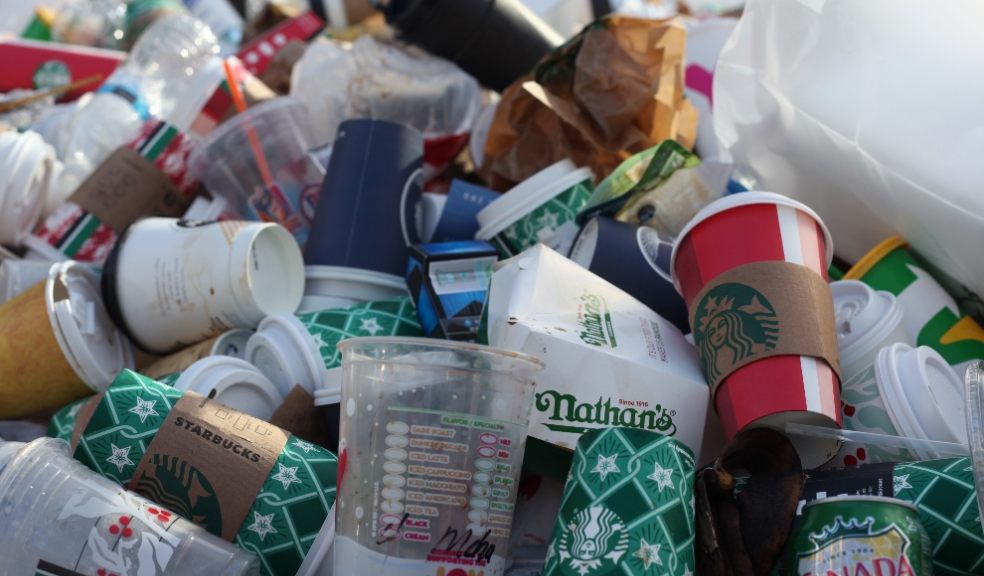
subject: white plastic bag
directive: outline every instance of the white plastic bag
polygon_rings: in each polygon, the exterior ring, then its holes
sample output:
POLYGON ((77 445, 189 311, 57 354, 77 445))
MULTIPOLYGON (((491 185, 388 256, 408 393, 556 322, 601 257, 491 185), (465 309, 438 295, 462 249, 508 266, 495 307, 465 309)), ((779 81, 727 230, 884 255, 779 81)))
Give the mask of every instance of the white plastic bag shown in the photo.
POLYGON ((919 253, 978 293, 984 293, 984 123, 984 38, 979 31, 984 18, 984 3, 972 0, 898 2, 891 0, 751 0, 719 59, 714 81, 715 128, 720 139, 733 155, 736 165, 749 170, 763 188, 793 196, 814 208, 832 230, 838 256, 854 261, 888 235, 902 233, 919 253))

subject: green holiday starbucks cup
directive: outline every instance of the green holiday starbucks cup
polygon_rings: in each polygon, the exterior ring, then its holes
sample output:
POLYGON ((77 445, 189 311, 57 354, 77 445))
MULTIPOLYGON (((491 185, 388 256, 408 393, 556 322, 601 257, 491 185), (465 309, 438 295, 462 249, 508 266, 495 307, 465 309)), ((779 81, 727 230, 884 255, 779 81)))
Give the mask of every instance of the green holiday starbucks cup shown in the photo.
POLYGON ((642 429, 607 428, 587 431, 579 438, 542 576, 581 576, 593 574, 639 576, 650 574, 689 575, 695 571, 695 525, 693 491, 695 464, 692 452, 683 444, 670 437, 642 429))
POLYGON ((327 538, 319 538, 324 528, 332 529, 338 460, 332 452, 293 436, 270 424, 216 403, 194 392, 182 392, 126 369, 103 395, 89 418, 76 419, 78 442, 73 456, 97 473, 166 507, 259 557, 262 575, 296 575, 308 553, 321 554, 314 545, 328 546, 327 538))
POLYGON ((486 240, 494 244, 504 259, 513 256, 540 242, 544 243, 562 254, 567 254, 573 243, 578 231, 575 218, 591 196, 593 178, 589 168, 577 168, 568 160, 563 160, 541 171, 514 187, 483 209, 476 215, 480 228, 476 234, 477 239, 486 240))
POLYGON ((963 374, 970 362, 984 358, 984 329, 970 317, 960 311, 956 302, 934 278, 922 267, 908 250, 907 242, 897 235, 883 241, 857 262, 845 275, 845 279, 862 281, 875 289, 889 292, 896 297, 904 312, 902 322, 910 336, 918 346, 928 346, 938 351, 948 363, 957 368, 958 373, 963 374))
POLYGON ((67 442, 71 441, 73 428, 78 414, 83 405, 91 399, 91 397, 86 397, 67 405, 55 413, 50 420, 46 435, 50 437, 62 439, 67 442))
POLYGON ((282 314, 267 316, 247 343, 246 360, 259 368, 286 396, 295 385, 300 385, 313 394, 325 390, 333 391, 339 399, 341 392, 341 354, 335 349, 338 343, 349 338, 376 336, 424 336, 412 301, 407 296, 390 300, 367 302, 345 308, 338 308, 298 315, 282 314))

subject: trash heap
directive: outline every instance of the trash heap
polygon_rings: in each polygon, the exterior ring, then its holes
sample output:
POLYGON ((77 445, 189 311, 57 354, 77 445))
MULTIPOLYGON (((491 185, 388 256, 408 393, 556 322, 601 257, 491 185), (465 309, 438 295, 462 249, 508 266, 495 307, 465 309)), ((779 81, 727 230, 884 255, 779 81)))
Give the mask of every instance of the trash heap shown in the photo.
MULTIPOLYGON (((905 150, 940 128, 886 99, 874 124, 845 110, 844 89, 900 72, 884 63, 912 48, 862 6, 838 0, 710 3, 324 0, 302 5, 212 0, 64 0, 31 8, 17 33, 0 39, 0 401, 0 575, 484 576, 729 575, 923 576, 984 574, 984 395, 984 270, 967 249, 984 241, 984 205, 972 195, 984 178, 905 150), (880 42, 874 56, 816 56, 865 46, 862 30, 880 42)), ((897 7, 895 20, 915 23, 914 8, 897 7)), ((916 49, 939 51, 935 32, 916 49)), ((981 126, 953 146, 961 155, 981 126)))

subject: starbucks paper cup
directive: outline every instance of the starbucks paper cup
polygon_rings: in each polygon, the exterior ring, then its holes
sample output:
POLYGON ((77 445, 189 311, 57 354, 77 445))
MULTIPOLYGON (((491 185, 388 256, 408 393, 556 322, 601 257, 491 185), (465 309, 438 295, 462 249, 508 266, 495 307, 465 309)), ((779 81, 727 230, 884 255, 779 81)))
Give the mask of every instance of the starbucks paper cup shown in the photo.
POLYGON ((263 574, 273 576, 294 576, 317 539, 334 504, 338 461, 333 453, 260 420, 190 392, 181 391, 126 370, 106 392, 86 422, 77 421, 79 439, 73 456, 102 476, 158 503, 166 499, 174 512, 260 558, 263 574))
MULTIPOLYGON (((832 304, 825 282, 833 254, 831 236, 815 211, 782 195, 766 192, 748 192, 723 198, 705 207, 681 232, 672 256, 673 282, 687 303, 702 364, 714 391, 714 402, 728 440, 750 425, 782 429, 790 422, 828 427, 841 427, 839 383, 835 368, 837 353, 832 304), (714 381, 724 370, 731 370, 715 389, 714 381), (795 353, 776 354, 780 350, 809 350, 811 354, 795 353), (811 328, 794 337, 792 333, 808 324, 811 328), (786 309, 785 319, 776 312, 776 305, 786 309)), ((824 463, 838 451, 838 440, 794 436, 792 440, 807 470, 824 463)))
POLYGON ((105 389, 120 370, 134 365, 131 345, 108 318, 99 296, 97 278, 93 272, 73 262, 65 262, 51 266, 46 282, 38 284, 0 307, 0 419, 17 418, 60 407, 93 392, 105 389))
POLYGON ((902 323, 903 312, 894 296, 886 292, 873 290, 863 283, 856 281, 839 281, 830 283, 834 304, 842 377, 845 383, 874 364, 879 351, 885 347, 896 343, 913 344, 902 323))
POLYGON ((694 544, 696 531, 693 492, 695 464, 692 452, 680 442, 650 431, 626 428, 609 428, 586 431, 578 441, 543 574, 547 576, 586 574, 624 574, 628 576, 641 576, 655 573, 680 575, 695 572, 694 544))
MULTIPOLYGON (((966 444, 967 438, 963 385, 960 379, 939 354, 927 347, 913 348, 905 344, 899 343, 884 348, 878 353, 876 364, 843 383, 842 398, 845 428, 850 430, 966 444)), ((852 466, 867 463, 939 458, 940 454, 928 450, 908 449, 892 449, 878 446, 849 444, 844 445, 830 464, 832 466, 852 466)))
POLYGON ((476 234, 477 239, 490 241, 497 247, 504 258, 513 256, 542 241, 561 254, 568 253, 578 230, 575 219, 579 211, 583 208, 591 194, 593 177, 589 168, 577 168, 568 160, 563 160, 543 170, 509 190, 499 199, 491 203, 476 215, 480 228, 476 234))
POLYGON ((381 300, 405 296, 407 292, 405 280, 401 277, 371 270, 331 266, 305 266, 305 292, 297 313, 306 313, 335 308, 343 308, 370 301, 381 300))
POLYGON ((984 358, 984 329, 970 317, 961 312, 956 302, 937 281, 918 262, 908 250, 906 240, 896 236, 887 239, 875 247, 845 274, 845 279, 862 281, 876 290, 883 290, 895 295, 904 312, 903 323, 912 341, 921 346, 929 346, 939 352, 948 363, 956 367, 958 373, 963 374, 972 362, 984 358))
POLYGON ((303 294, 303 264, 299 248, 291 235, 279 225, 230 221, 201 223, 162 218, 149 218, 138 222, 127 230, 107 262, 103 280, 103 293, 110 312, 118 324, 145 350, 161 354, 175 351, 234 328, 254 328, 267 315, 294 312, 303 294))
POLYGON ((358 338, 339 343, 343 356, 343 383, 337 535, 335 541, 335 574, 389 574, 409 576, 479 572, 489 575, 503 575, 534 389, 533 378, 543 365, 534 358, 514 352, 458 342, 418 338, 358 338))
POLYGON ((180 374, 173 386, 176 390, 194 391, 215 401, 265 421, 269 421, 274 412, 284 402, 284 395, 253 365, 240 359, 220 355, 207 357, 197 361, 180 374))
POLYGON ((341 384, 341 354, 335 346, 345 339, 363 336, 423 336, 416 313, 409 298, 404 297, 391 300, 364 303, 349 307, 324 310, 295 316, 285 314, 268 316, 260 325, 247 344, 246 359, 261 370, 286 396, 294 385, 300 385, 313 394, 320 389, 339 391, 341 384))

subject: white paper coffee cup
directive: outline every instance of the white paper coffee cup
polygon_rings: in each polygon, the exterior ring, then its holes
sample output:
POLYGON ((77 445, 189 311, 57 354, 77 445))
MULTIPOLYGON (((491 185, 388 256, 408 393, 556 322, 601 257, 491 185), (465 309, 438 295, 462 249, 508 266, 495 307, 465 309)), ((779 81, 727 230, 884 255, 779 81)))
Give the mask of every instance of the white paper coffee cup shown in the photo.
POLYGON ((103 283, 103 293, 110 312, 136 343, 146 350, 160 354, 172 352, 234 328, 255 328, 267 315, 294 312, 302 298, 304 283, 303 261, 298 245, 288 231, 276 224, 227 221, 202 223, 163 218, 147 218, 131 226, 120 240, 106 264, 103 283))

